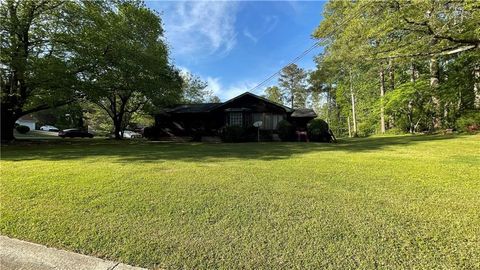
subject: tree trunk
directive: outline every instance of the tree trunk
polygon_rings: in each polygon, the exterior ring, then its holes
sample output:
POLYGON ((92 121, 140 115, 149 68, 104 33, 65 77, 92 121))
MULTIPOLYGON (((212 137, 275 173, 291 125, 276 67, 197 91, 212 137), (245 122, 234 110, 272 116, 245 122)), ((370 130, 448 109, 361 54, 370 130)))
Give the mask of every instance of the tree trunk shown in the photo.
POLYGON ((474 92, 475 96, 474 101, 474 108, 476 109, 480 109, 480 65, 478 62, 475 66, 474 71, 474 92))
POLYGON ((443 125, 444 127, 448 127, 450 126, 449 122, 449 118, 448 118, 450 113, 449 108, 451 106, 451 102, 447 102, 449 103, 445 103, 443 107, 443 125))
POLYGON ((123 138, 122 133, 122 128, 121 119, 117 119, 120 117, 116 116, 115 115, 114 124, 114 131, 115 139, 117 140, 121 140, 123 138))
POLYGON ((430 61, 430 85, 432 92, 432 101, 434 108, 434 115, 432 118, 433 129, 437 129, 441 128, 441 111, 440 100, 438 96, 439 78, 439 69, 438 62, 436 58, 431 58, 430 61))
POLYGON ((327 118, 326 116, 327 120, 327 123, 331 123, 330 119, 331 107, 331 97, 329 93, 327 91, 327 118))
POLYGON ((350 70, 350 91, 351 97, 352 113, 353 131, 353 132, 352 136, 357 138, 358 134, 356 119, 355 100, 355 95, 353 89, 352 75, 350 70))
MULTIPOLYGON (((407 116, 409 123, 409 133, 413 134, 414 132, 413 113, 413 101, 414 100, 410 99, 407 106, 407 112, 408 110, 407 116)), ((412 61, 411 66, 411 80, 409 80, 413 83, 415 83, 416 79, 416 69, 414 64, 412 61)))
POLYGON ((391 57, 389 60, 388 66, 389 65, 388 69, 389 73, 390 91, 393 91, 395 88, 395 77, 393 60, 391 57))
POLYGON ((294 92, 292 89, 291 94, 291 108, 294 109, 294 92))
POLYGON ((380 76, 380 123, 381 133, 384 134, 385 134, 386 129, 385 126, 384 107, 384 103, 385 87, 385 75, 383 65, 381 65, 379 74, 380 76))
POLYGON ((350 116, 347 117, 348 128, 348 132, 350 139, 352 136, 351 127, 350 120, 350 116))
MULTIPOLYGON (((395 77, 393 59, 391 58, 389 58, 388 66, 389 84, 389 91, 393 91, 395 88, 395 77)), ((388 118, 388 126, 389 128, 393 128, 395 124, 394 123, 395 118, 394 120, 395 115, 392 115, 394 116, 388 118)))
POLYGON ((15 122, 17 118, 14 113, 10 110, 8 110, 4 104, 1 107, 1 139, 0 137, 1 142, 10 142, 14 140, 15 139, 14 134, 14 130, 15 122))

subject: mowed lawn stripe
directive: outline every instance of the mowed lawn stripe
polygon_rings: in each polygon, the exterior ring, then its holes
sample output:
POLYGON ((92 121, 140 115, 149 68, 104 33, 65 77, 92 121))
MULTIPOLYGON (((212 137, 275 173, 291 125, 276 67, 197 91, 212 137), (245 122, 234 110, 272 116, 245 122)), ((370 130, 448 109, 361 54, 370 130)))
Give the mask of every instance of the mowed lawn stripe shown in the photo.
POLYGON ((284 268, 480 268, 480 169, 480 140, 478 136, 407 136, 344 140, 338 144, 274 143, 219 144, 82 141, 2 147, 1 176, 1 206, 0 232, 4 235, 146 267, 163 267, 168 269, 253 268, 259 269, 284 268))

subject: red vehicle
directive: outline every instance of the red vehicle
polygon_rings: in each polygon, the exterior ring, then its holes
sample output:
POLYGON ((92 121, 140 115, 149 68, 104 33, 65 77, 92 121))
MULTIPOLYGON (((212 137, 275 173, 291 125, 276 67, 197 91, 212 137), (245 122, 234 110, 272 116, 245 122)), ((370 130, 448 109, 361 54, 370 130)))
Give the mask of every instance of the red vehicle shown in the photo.
POLYGON ((67 137, 71 138, 78 137, 85 138, 83 137, 93 138, 94 136, 94 135, 86 131, 84 131, 77 129, 67 129, 58 132, 58 136, 59 136, 63 138, 67 137))

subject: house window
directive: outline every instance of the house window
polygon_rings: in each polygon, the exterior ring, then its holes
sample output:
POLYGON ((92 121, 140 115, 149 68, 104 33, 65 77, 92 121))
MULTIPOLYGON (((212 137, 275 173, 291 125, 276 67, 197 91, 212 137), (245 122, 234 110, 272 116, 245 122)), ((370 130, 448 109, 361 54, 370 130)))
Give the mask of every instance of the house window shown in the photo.
POLYGON ((263 117, 263 113, 253 113, 252 116, 253 123, 260 121, 264 122, 262 121, 264 121, 263 117))
POLYGON ((229 125, 232 126, 243 126, 243 117, 242 112, 230 112, 229 115, 229 125))
POLYGON ((268 130, 276 130, 277 128, 278 123, 282 120, 283 120, 283 116, 282 114, 262 113, 254 113, 253 116, 253 122, 260 121, 264 122, 263 123, 261 129, 268 130))
POLYGON ((272 114, 272 130, 276 130, 279 122, 283 120, 283 115, 279 114, 272 114))

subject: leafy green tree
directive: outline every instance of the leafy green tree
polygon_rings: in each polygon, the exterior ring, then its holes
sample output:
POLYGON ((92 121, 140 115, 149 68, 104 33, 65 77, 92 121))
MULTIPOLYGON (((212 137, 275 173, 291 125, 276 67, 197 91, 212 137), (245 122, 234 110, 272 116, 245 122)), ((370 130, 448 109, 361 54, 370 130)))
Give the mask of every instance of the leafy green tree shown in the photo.
POLYGON ((214 95, 210 97, 208 101, 208 102, 213 103, 220 103, 221 101, 219 97, 214 95))
POLYGON ((306 106, 306 102, 308 95, 306 83, 307 75, 306 71, 295 64, 290 64, 282 69, 279 80, 279 84, 281 88, 282 92, 283 99, 290 104, 292 108, 302 108, 306 106))
POLYGON ((283 96, 281 91, 279 87, 275 86, 270 86, 265 89, 265 97, 271 101, 275 102, 279 104, 283 104, 283 96))
POLYGON ((213 93, 207 89, 208 83, 202 80, 197 76, 187 72, 181 74, 183 81, 182 87, 183 95, 183 103, 202 103, 211 101, 213 97, 213 93))
POLYGON ((408 132, 412 133, 416 131, 420 131, 421 128, 427 128, 431 123, 428 116, 433 114, 433 105, 430 96, 430 89, 428 79, 424 78, 418 80, 401 84, 396 90, 385 95, 385 109, 389 114, 397 116, 397 127, 404 132, 408 132))
POLYGON ((39 126, 46 125, 52 125, 60 129, 75 128, 84 128, 85 123, 84 120, 84 109, 80 103, 75 102, 62 106, 44 110, 34 113, 35 118, 39 121, 38 124, 39 126))
POLYGON ((313 34, 325 48, 323 54, 316 58, 317 66, 314 78, 313 99, 330 86, 330 96, 335 96, 335 102, 327 100, 327 103, 336 104, 337 108, 340 130, 347 126, 355 132, 356 121, 360 133, 385 132, 388 128, 408 131, 452 127, 456 119, 464 112, 475 107, 475 100, 480 100, 479 81, 480 77, 479 60, 480 31, 478 32, 480 4, 476 1, 429 1, 425 2, 405 1, 385 1, 381 2, 361 1, 338 1, 329 1, 324 10, 324 18, 313 34), (429 82, 429 87, 425 88, 425 82, 429 82))
POLYGON ((182 96, 182 80, 178 71, 169 64, 167 47, 162 40, 163 32, 160 17, 140 3, 135 1, 121 1, 95 2, 85 1, 71 9, 69 20, 76 37, 82 37, 71 47, 74 53, 82 56, 82 60, 89 62, 95 62, 95 67, 81 73, 86 98, 107 112, 113 123, 115 139, 122 139, 122 133, 133 114, 143 109, 178 102, 182 96))
POLYGON ((85 121, 88 128, 98 136, 108 135, 113 133, 114 129, 111 118, 106 111, 97 105, 93 103, 89 102, 84 102, 83 106, 85 110, 84 117, 85 115, 85 121))
POLYGON ((40 1, 22 1, 6 0, 0 2, 0 37, 1 41, 0 57, 1 121, 1 141, 9 141, 14 139, 13 132, 15 121, 21 116, 38 111, 63 105, 72 102, 78 91, 76 80, 79 72, 88 66, 75 61, 75 55, 71 55, 66 48, 64 36, 70 35, 62 24, 65 11, 65 2, 56 0, 40 1))

